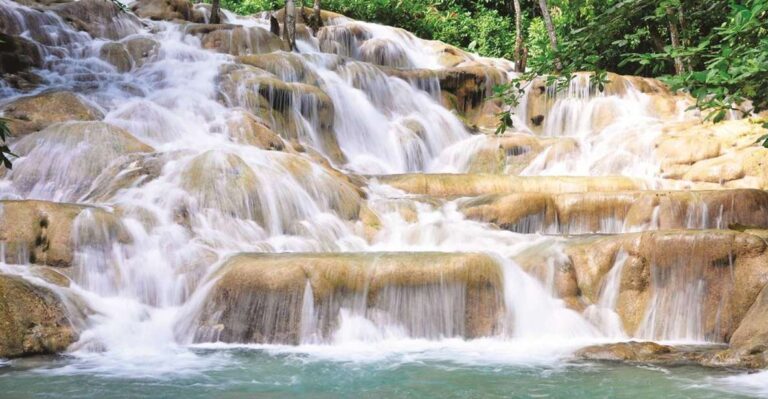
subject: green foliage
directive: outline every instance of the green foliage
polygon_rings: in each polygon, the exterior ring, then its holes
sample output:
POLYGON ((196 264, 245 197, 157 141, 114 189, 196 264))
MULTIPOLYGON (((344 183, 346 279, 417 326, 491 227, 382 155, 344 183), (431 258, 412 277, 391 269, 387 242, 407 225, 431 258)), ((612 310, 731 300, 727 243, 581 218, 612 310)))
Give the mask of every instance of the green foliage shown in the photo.
POLYGON ((732 3, 730 13, 726 22, 714 29, 713 33, 704 38, 697 45, 680 49, 665 48, 664 53, 639 55, 640 59, 670 58, 676 56, 701 58, 704 62, 704 67, 700 70, 691 71, 679 76, 667 77, 667 81, 674 89, 688 89, 697 100, 697 107, 710 111, 708 117, 716 121, 722 120, 728 111, 750 99, 752 107, 746 112, 768 110, 768 40, 768 0, 748 0, 741 3, 732 3))
POLYGON ((12 167, 11 157, 17 157, 11 151, 6 143, 7 137, 10 136, 10 131, 7 125, 8 120, 0 117, 0 163, 6 168, 11 169, 12 167))
MULTIPOLYGON (((423 38, 443 41, 486 56, 512 58, 514 36, 513 21, 507 13, 503 1, 495 0, 465 1, 447 0, 322 0, 323 9, 339 13, 355 19, 380 23, 403 28, 423 38)), ((283 6, 284 1, 266 0, 222 0, 222 7, 240 14, 249 14, 278 9, 283 6)), ((307 0, 304 5, 311 6, 311 2, 307 0)))

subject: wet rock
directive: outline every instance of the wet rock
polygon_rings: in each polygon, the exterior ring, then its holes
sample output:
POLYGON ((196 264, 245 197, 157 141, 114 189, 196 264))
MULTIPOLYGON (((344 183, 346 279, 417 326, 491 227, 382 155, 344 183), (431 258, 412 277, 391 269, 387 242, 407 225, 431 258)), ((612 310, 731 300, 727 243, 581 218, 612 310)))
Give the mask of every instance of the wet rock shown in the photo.
POLYGON ((492 258, 478 254, 410 253, 349 253, 345 254, 242 254, 234 256, 222 266, 201 317, 197 337, 200 341, 217 340, 228 342, 267 342, 297 344, 310 333, 322 341, 328 340, 340 321, 338 317, 340 307, 354 305, 351 309, 377 324, 398 323, 415 337, 436 338, 441 336, 480 337, 497 333, 499 312, 503 311, 501 296, 501 270, 492 258), (314 313, 302 316, 303 303, 309 300, 305 295, 312 295, 314 313))
POLYGON ((577 359, 603 361, 617 361, 635 363, 647 363, 669 365, 675 365, 696 364, 706 354, 714 350, 714 347, 682 347, 678 348, 653 342, 646 342, 631 341, 590 346, 579 350, 574 355, 577 359))
POLYGON ((134 68, 139 68, 156 56, 159 50, 160 44, 153 39, 146 37, 133 37, 119 42, 113 42, 103 45, 100 51, 100 58, 115 66, 119 72, 127 72, 134 68))
POLYGON ((32 68, 39 68, 43 66, 43 58, 44 54, 41 48, 37 44, 30 40, 21 36, 11 35, 0 33, 0 72, 7 81, 7 74, 17 74, 27 72, 32 68))
POLYGON ((51 125, 43 130, 27 135, 14 143, 14 151, 22 157, 15 162, 13 171, 9 174, 14 187, 22 196, 34 191, 44 193, 53 198, 62 198, 73 202, 89 191, 95 178, 114 161, 121 156, 133 153, 153 152, 154 149, 138 140, 125 130, 103 122, 65 122, 51 125))
POLYGON ((158 54, 160 46, 160 43, 153 39, 148 37, 132 37, 122 41, 131 57, 133 62, 133 66, 137 68, 142 66, 147 62, 153 59, 158 54))
POLYGON ((131 70, 133 63, 130 55, 124 45, 116 42, 108 43, 102 46, 100 50, 100 58, 115 66, 118 72, 126 72, 131 70))
POLYGON ((82 197, 83 202, 107 202, 113 199, 121 190, 141 187, 160 176, 163 168, 167 162, 176 160, 185 153, 179 151, 160 153, 135 153, 124 156, 104 169, 94 181, 89 192, 82 197))
POLYGON ((64 91, 53 91, 18 99, 2 107, 3 117, 9 119, 8 126, 12 135, 18 137, 39 131, 57 122, 76 121, 91 121, 103 119, 103 114, 93 106, 89 104, 75 93, 64 91))
POLYGON ((499 194, 477 197, 462 204, 461 209, 469 218, 495 224, 503 228, 520 232, 533 232, 552 231, 567 234, 602 233, 617 233, 642 229, 727 228, 738 225, 748 225, 758 228, 768 228, 768 194, 762 190, 737 189, 733 190, 693 191, 632 191, 565 193, 527 193, 499 194))
POLYGON ((376 177, 383 183, 413 194, 419 194, 440 197, 457 197, 499 193, 536 192, 550 193, 565 192, 611 191, 641 190, 646 188, 646 182, 623 177, 564 177, 534 176, 526 177, 479 174, 399 174, 376 177))
MULTIPOLYGON (((246 64, 222 71, 220 79, 220 89, 226 103, 231 106, 241 106, 269 124, 269 127, 287 141, 297 140, 299 136, 305 134, 303 125, 307 120, 321 138, 318 142, 311 143, 326 156, 338 164, 344 164, 345 157, 340 148, 333 129, 335 114, 334 104, 330 97, 318 87, 303 83, 287 82, 266 71, 257 68, 249 64, 264 65, 263 56, 246 56, 237 58, 246 64)), ((301 80, 302 76, 294 74, 303 70, 286 69, 281 72, 288 77, 286 81, 301 80)), ((286 58, 286 65, 293 65, 292 58, 286 58)))
POLYGON ((101 209, 82 205, 30 200, 0 201, 0 244, 5 246, 5 259, 0 261, 13 264, 33 264, 60 267, 68 267, 72 266, 76 244, 75 235, 86 233, 77 229, 76 220, 84 210, 89 210, 92 216, 97 220, 121 242, 126 242, 130 240, 117 217, 110 213, 101 209))
POLYGON ((147 18, 153 20, 178 21, 186 21, 200 23, 205 23, 205 16, 203 12, 195 9, 192 3, 187 0, 138 0, 131 6, 131 10, 137 15, 142 18, 147 18))
POLYGON ((213 151, 209 151, 196 157, 192 160, 182 176, 182 186, 196 198, 201 208, 213 208, 238 218, 255 220, 261 224, 265 222, 259 194, 260 181, 252 169, 240 158, 236 155, 213 151))
POLYGON ((286 143, 264 123, 252 114, 244 111, 238 113, 228 122, 227 126, 230 137, 239 142, 255 146, 262 149, 271 150, 282 151, 286 149, 286 143))
POLYGON ((37 286, 19 277, 4 274, 0 274, 0 357, 9 358, 43 354, 52 354, 62 352, 77 339, 77 333, 70 322, 64 305, 59 297, 49 289, 37 286))
POLYGON ((580 296, 588 303, 597 303, 607 274, 615 266, 621 252, 625 254, 617 295, 616 311, 621 319, 625 331, 631 336, 657 340, 686 338, 726 343, 744 318, 747 311, 768 279, 768 256, 765 240, 755 235, 731 231, 704 230, 700 231, 660 231, 576 239, 566 246, 567 262, 572 266, 574 277, 578 283, 580 296), (678 318, 681 312, 689 316, 678 318))
POLYGON ((232 25, 206 25, 202 27, 194 26, 187 29, 188 32, 200 32, 202 44, 203 48, 210 49, 222 53, 238 56, 267 53, 286 49, 283 41, 277 36, 265 29, 258 27, 244 27, 232 25), (209 27, 206 29, 201 29, 205 27, 209 27))
POLYGON ((77 30, 87 32, 93 37, 117 40, 140 32, 142 25, 138 18, 134 15, 123 11, 112 1, 94 0, 78 0, 50 6, 50 9, 59 15, 77 30))

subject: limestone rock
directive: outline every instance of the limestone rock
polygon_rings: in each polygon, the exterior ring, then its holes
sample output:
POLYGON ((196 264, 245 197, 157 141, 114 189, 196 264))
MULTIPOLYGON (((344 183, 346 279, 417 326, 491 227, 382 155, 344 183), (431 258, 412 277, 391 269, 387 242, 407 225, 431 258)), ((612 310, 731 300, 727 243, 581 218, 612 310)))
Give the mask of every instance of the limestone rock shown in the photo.
POLYGON ((495 194, 474 198, 462 204, 461 209, 469 218, 492 223, 509 230, 528 233, 545 231, 569 234, 598 233, 617 233, 642 229, 725 228, 742 225, 758 228, 768 228, 768 193, 760 190, 736 189, 732 190, 692 191, 632 191, 565 193, 529 193, 495 194))
POLYGON ((54 5, 49 8, 59 15, 77 30, 85 31, 93 37, 117 40, 139 32, 143 26, 135 15, 123 11, 113 2, 100 0, 79 0, 54 5))
POLYGON ((651 339, 670 339, 669 334, 684 334, 676 325, 676 312, 693 312, 699 315, 700 324, 691 328, 700 329, 701 338, 717 342, 727 342, 745 316, 749 308, 768 279, 768 254, 765 241, 754 235, 732 231, 705 230, 701 231, 660 231, 577 239, 564 248, 581 296, 589 303, 597 303, 606 274, 614 267, 618 254, 624 251, 626 258, 621 275, 616 309, 628 334, 651 339), (685 295, 691 295, 684 311, 676 300, 685 295), (646 317, 652 308, 656 311, 656 322, 652 323, 646 317), (695 287, 689 284, 700 284, 701 291, 690 291, 695 287))
POLYGON ((60 298, 49 289, 37 286, 19 277, 4 274, 0 274, 0 357, 8 358, 44 354, 52 354, 64 351, 77 337, 77 333, 68 319, 66 309, 60 298))
POLYGON ((191 2, 187 0, 138 0, 132 5, 131 10, 140 17, 154 20, 177 21, 185 21, 201 23, 205 23, 205 15, 200 10, 196 10, 191 2))
POLYGON ((12 264, 33 264, 66 267, 72 266, 78 240, 87 240, 88 226, 84 224, 78 225, 77 220, 83 211, 88 210, 92 219, 97 221, 117 241, 128 242, 130 239, 119 220, 115 215, 100 209, 89 206, 30 200, 0 201, 0 244, 5 245, 5 258, 0 260, 12 264))
POLYGON ((53 91, 27 97, 23 97, 8 104, 2 108, 3 116, 11 121, 7 123, 12 135, 18 137, 34 132, 39 131, 57 122, 76 121, 90 121, 103 119, 103 115, 99 110, 85 102, 80 96, 71 92, 63 91, 53 91))
POLYGON ((445 336, 476 337, 491 335, 496 332, 499 313, 504 310, 501 295, 501 270, 492 258, 478 254, 410 253, 348 253, 344 254, 242 254, 234 256, 222 266, 201 317, 197 340, 217 339, 227 342, 267 342, 297 344, 302 338, 302 326, 315 325, 312 331, 322 340, 328 340, 338 322, 339 307, 358 303, 352 310, 380 323, 397 322, 414 336, 431 337, 445 336), (311 295, 315 310, 314 315, 302 316, 302 303, 308 300, 305 295, 311 295))
POLYGON ((267 30, 259 27, 244 27, 232 25, 206 25, 209 29, 202 30, 201 27, 189 27, 187 31, 202 32, 202 44, 203 48, 214 50, 218 52, 238 56, 267 53, 271 53, 275 51, 285 50, 285 44, 281 39, 267 30))
POLYGON ((70 201, 75 201, 88 192, 95 178, 116 159, 121 156, 133 153, 154 152, 153 148, 141 142, 121 128, 102 122, 65 122, 52 125, 41 131, 25 136, 14 144, 14 151, 22 157, 16 161, 10 176, 17 191, 24 195, 34 190, 44 191, 50 194, 52 198, 63 198, 70 201))
POLYGON ((540 192, 545 193, 570 192, 639 190, 647 188, 647 182, 624 177, 560 177, 538 176, 523 177, 483 174, 399 174, 376 177, 383 183, 413 194, 419 194, 440 197, 451 197, 474 196, 485 194, 506 193, 540 192))
POLYGON ((229 134, 235 141, 255 146, 262 149, 281 151, 287 148, 283 140, 264 123, 249 112, 241 111, 236 114, 229 122, 227 126, 229 134))
POLYGON ((665 177, 700 182, 720 184, 726 187, 758 188, 763 189, 768 187, 768 150, 757 143, 758 139, 768 133, 768 129, 761 128, 760 123, 747 119, 720 122, 716 124, 691 122, 673 124, 665 128, 656 143, 656 157, 662 161, 662 172, 665 177))

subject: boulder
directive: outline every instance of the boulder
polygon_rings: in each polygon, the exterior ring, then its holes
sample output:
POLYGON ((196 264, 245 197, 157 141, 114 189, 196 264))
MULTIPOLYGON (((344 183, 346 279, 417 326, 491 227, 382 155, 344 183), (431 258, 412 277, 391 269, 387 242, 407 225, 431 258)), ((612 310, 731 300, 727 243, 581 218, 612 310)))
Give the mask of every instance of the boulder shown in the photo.
POLYGON ((182 175, 182 187, 189 192, 197 201, 197 205, 201 208, 212 208, 217 209, 224 213, 238 218, 254 220, 264 225, 264 215, 259 194, 260 182, 254 171, 237 155, 213 151, 208 151, 192 159, 182 175))
POLYGON ((0 74, 6 82, 20 89, 27 89, 31 88, 40 82, 40 78, 29 70, 42 67, 44 63, 44 51, 39 45, 28 39, 18 35, 11 35, 0 32, 0 74))
POLYGON ((286 149, 286 144, 275 132, 271 130, 267 124, 247 111, 241 111, 236 113, 227 123, 227 129, 229 134, 232 139, 238 142, 251 145, 266 150, 271 150, 282 151, 286 149))
POLYGON ((768 188, 768 171, 767 165, 768 150, 758 143, 758 139, 768 133, 768 129, 763 128, 758 120, 743 119, 726 121, 715 124, 709 123, 688 122, 672 124, 666 127, 656 142, 655 157, 661 161, 661 171, 664 177, 699 182, 712 183, 735 188, 768 188))
MULTIPOLYGON (((308 84, 285 81, 268 72, 248 64, 262 65, 261 56, 244 56, 237 59, 247 63, 223 70, 219 80, 219 84, 223 99, 228 105, 242 107, 268 123, 270 128, 284 139, 290 141, 304 139, 306 144, 311 144, 337 164, 344 164, 345 157, 340 148, 333 129, 335 114, 334 104, 330 97, 318 87, 308 84), (316 143, 308 136, 305 125, 308 121, 318 138, 316 143)), ((308 76, 294 74, 302 71, 288 68, 282 71, 288 81, 300 80, 308 76)), ((290 57, 285 59, 286 65, 293 65, 290 57)), ((273 53, 268 56, 284 53, 273 53)))
POLYGON ((503 310, 501 269, 491 257, 479 254, 415 253, 375 253, 315 254, 300 253, 296 254, 240 254, 229 259, 220 269, 200 317, 196 341, 207 341, 277 343, 297 344, 307 339, 330 342, 341 321, 340 313, 349 311, 381 327, 402 328, 412 336, 429 338, 448 337, 478 337, 492 335, 498 331, 498 321, 503 310))
POLYGON ((103 122, 65 122, 51 125, 43 130, 23 137, 14 144, 14 150, 21 158, 15 161, 13 170, 10 175, 14 188, 23 196, 33 191, 50 196, 46 198, 60 198, 71 201, 76 200, 89 191, 95 178, 116 159, 121 156, 133 153, 154 152, 153 148, 139 141, 125 130, 103 122))
POLYGON ((100 58, 110 63, 120 72, 127 72, 134 68, 139 68, 156 56, 159 50, 160 44, 156 41, 148 37, 132 37, 118 42, 112 42, 104 44, 100 50, 100 58))
POLYGON ((674 347, 646 341, 631 341, 589 346, 577 351, 573 356, 582 360, 605 361, 616 361, 634 363, 643 363, 660 364, 668 366, 697 364, 703 356, 715 350, 717 347, 674 347))
POLYGON ((202 44, 203 48, 214 50, 221 53, 229 54, 235 56, 242 56, 256 54, 263 54, 270 53, 281 50, 285 50, 285 43, 277 36, 265 29, 258 27, 244 27, 233 25, 206 25, 207 29, 201 29, 201 27, 193 26, 187 28, 187 33, 196 32, 200 32, 202 44))
POLYGON ((77 0, 54 5, 48 7, 76 29, 86 32, 95 38, 103 38, 113 40, 118 40, 141 31, 143 26, 140 20, 135 15, 122 11, 113 1, 93 0, 77 0))
MULTIPOLYGON (((577 282, 579 299, 587 303, 596 304, 605 293, 606 276, 613 267, 621 267, 618 283, 615 288, 617 297, 615 310, 621 319, 625 332, 631 336, 654 340, 693 339, 727 342, 745 316, 749 308, 768 279, 768 254, 765 240, 755 235, 731 231, 713 230, 691 231, 673 231, 669 230, 577 239, 572 240, 562 249, 567 257, 558 259, 568 265, 573 280, 577 282)), ((535 263, 526 267, 530 270, 549 266, 535 263)))
POLYGON ((65 306, 59 296, 49 289, 34 285, 20 277, 0 273, 0 358, 10 358, 34 355, 51 354, 62 352, 77 339, 78 335, 68 317, 65 306))
POLYGON ((78 217, 87 209, 89 219, 95 222, 117 242, 129 242, 130 240, 119 219, 113 214, 99 208, 82 205, 29 200, 19 201, 0 201, 0 243, 4 248, 5 259, 0 259, 0 262, 15 264, 28 264, 47 265, 57 267, 69 267, 73 265, 76 250, 80 244, 89 244, 89 226, 84 219, 78 223, 78 217))
POLYGON ((131 7, 132 12, 140 17, 153 20, 178 21, 184 21, 200 23, 205 23, 205 14, 200 10, 196 10, 191 2, 187 0, 137 0, 131 7))
POLYGON ((78 95, 67 91, 53 91, 31 96, 23 97, 7 104, 2 107, 3 118, 9 119, 8 126, 13 136, 18 137, 41 130, 57 122, 76 121, 91 121, 103 119, 103 114, 93 106, 89 104, 78 95))

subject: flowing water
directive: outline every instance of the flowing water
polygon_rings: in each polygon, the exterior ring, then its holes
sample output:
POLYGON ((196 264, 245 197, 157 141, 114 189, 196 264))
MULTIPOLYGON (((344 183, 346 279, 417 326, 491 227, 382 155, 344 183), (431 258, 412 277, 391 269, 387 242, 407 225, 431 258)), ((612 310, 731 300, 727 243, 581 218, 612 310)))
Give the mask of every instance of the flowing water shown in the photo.
MULTIPOLYGON (((9 32, 37 42, 46 65, 37 71, 46 83, 38 90, 71 89, 104 115, 104 121, 130 132, 141 144, 100 123, 62 123, 12 143, 21 156, 0 182, 0 199, 33 199, 94 205, 78 214, 72 224, 72 285, 63 289, 29 273, 29 254, 0 247, 0 269, 52 289, 86 311, 74 319, 81 335, 64 356, 13 360, 0 364, 0 389, 4 397, 70 396, 151 397, 510 397, 729 397, 766 393, 761 375, 745 376, 690 367, 666 368, 573 362, 572 351, 588 344, 638 338, 701 343, 706 340, 697 303, 704 286, 695 276, 654 269, 654 296, 641 328, 635 334, 624 331, 615 309, 626 254, 618 255, 600 290, 599 300, 582 313, 568 308, 555 292, 552 281, 529 275, 513 258, 544 245, 555 249, 551 259, 563 258, 562 237, 543 233, 617 233, 637 230, 608 215, 596 230, 575 224, 563 229, 532 220, 519 234, 467 219, 460 209, 463 200, 438 200, 405 193, 380 182, 377 176, 407 173, 466 173, 473 158, 492 138, 472 134, 455 114, 440 105, 440 81, 435 77, 403 79, 386 74, 381 66, 408 69, 441 69, 436 45, 391 28, 339 18, 315 37, 302 37, 296 53, 276 52, 258 68, 245 68, 232 56, 205 49, 200 39, 179 24, 120 17, 98 38, 74 30, 53 12, 39 12, 7 0, 0 0, 0 14, 9 32), (371 299, 372 276, 363 292, 340 292, 332 304, 321 303, 309 278, 293 295, 264 293, 262 316, 239 315, 267 330, 297 322, 297 342, 241 345, 199 326, 226 260, 239 253, 349 253, 366 260, 386 253, 475 252, 487 254, 500 273, 500 311, 492 336, 467 340, 469 286, 447 280, 416 286, 387 286, 371 299), (368 176, 365 205, 378 215, 381 228, 370 238, 358 218, 356 187, 307 153, 268 151, 243 144, 236 127, 245 109, 255 111, 295 146, 311 148, 345 173, 368 176), (152 39, 147 59, 122 71, 98 57, 110 40, 152 39)), ((576 156, 552 157, 547 149, 531 162, 522 175, 630 176, 641 179, 648 188, 664 187, 652 149, 661 121, 640 111, 650 99, 628 83, 623 95, 590 94, 588 79, 579 79, 555 99, 542 132, 546 136, 573 138, 580 145, 576 156), (594 115, 610 112, 613 122, 595 129, 594 115)), ((230 22, 261 38, 269 28, 268 19, 226 15, 230 22)), ((723 221, 707 219, 708 211, 691 209, 690 228, 719 228, 723 221)), ((499 80, 511 78, 507 62, 471 56, 476 63, 498 67, 499 80)), ((527 103, 522 103, 515 118, 521 130, 529 133, 527 103)), ((241 46, 242 54, 262 53, 259 42, 241 46)), ((3 96, 11 101, 22 94, 3 85, 3 96)))

